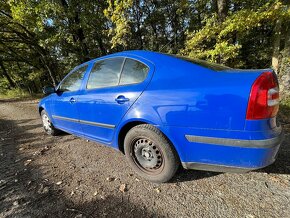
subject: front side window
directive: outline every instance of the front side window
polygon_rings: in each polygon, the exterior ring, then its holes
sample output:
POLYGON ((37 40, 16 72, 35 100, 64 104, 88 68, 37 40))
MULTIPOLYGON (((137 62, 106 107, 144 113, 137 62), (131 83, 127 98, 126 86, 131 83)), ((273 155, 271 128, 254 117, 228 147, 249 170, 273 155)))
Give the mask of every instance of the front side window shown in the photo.
POLYGON ((147 76, 149 69, 146 65, 138 61, 131 59, 129 59, 127 58, 124 65, 120 80, 120 85, 132 84, 139 83, 143 81, 144 81, 147 76))
POLYGON ((105 87, 116 86, 118 86, 121 69, 124 59, 125 58, 109 58, 109 59, 98 61, 95 63, 91 71, 88 81, 87 85, 87 89, 92 89, 105 87))
POLYGON ((83 66, 73 72, 67 77, 66 77, 60 85, 59 89, 58 90, 62 92, 72 91, 76 91, 80 89, 84 77, 85 71, 86 73, 87 66, 83 66))

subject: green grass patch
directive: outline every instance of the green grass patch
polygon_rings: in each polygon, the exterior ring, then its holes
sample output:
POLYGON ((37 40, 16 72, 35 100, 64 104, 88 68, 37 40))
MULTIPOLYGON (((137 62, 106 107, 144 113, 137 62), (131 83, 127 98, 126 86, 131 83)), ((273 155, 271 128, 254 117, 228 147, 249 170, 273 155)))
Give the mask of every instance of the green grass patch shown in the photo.
POLYGON ((16 89, 7 90, 3 91, 1 91, 0 95, 0 99, 20 99, 18 100, 25 99, 30 99, 39 98, 43 97, 43 94, 39 93, 36 93, 31 95, 29 92, 21 90, 21 89, 16 88, 16 89))

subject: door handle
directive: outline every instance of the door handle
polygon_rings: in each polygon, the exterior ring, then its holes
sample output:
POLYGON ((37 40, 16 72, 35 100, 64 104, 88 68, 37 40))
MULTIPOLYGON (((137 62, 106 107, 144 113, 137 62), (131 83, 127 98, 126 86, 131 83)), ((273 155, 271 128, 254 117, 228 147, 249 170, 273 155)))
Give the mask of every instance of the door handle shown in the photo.
POLYGON ((126 96, 120 95, 114 100, 119 104, 122 104, 130 100, 131 99, 124 97, 126 96))
POLYGON ((71 103, 75 103, 76 101, 73 97, 69 100, 70 102, 71 103))

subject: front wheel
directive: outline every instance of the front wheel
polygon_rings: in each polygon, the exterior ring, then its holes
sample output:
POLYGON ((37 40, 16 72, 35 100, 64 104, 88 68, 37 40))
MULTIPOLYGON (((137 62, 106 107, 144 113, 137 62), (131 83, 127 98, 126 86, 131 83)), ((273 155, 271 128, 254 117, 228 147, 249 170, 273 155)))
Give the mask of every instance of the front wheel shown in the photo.
POLYGON ((55 128, 50 120, 48 115, 45 110, 42 110, 41 112, 41 116, 43 127, 46 133, 49 135, 55 136, 59 134, 60 132, 61 131, 55 128))
POLYGON ((125 154, 128 161, 131 166, 136 173, 147 180, 158 183, 166 182, 170 180, 174 175, 179 167, 180 163, 178 156, 175 150, 169 140, 164 136, 162 132, 155 127, 151 125, 146 124, 142 124, 134 127, 129 131, 125 137, 124 146, 125 154))

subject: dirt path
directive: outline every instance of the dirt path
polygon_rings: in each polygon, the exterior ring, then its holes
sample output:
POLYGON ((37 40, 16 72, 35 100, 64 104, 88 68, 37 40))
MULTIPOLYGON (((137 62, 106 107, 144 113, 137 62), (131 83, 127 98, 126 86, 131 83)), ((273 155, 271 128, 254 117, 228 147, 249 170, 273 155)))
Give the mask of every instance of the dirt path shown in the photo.
POLYGON ((109 148, 69 135, 53 137, 44 134, 38 114, 36 101, 9 102, 0 100, 0 217, 249 217, 290 217, 290 136, 288 132, 279 157, 275 164, 263 170, 246 174, 223 174, 195 171, 180 170, 172 182, 159 185, 150 183, 137 178, 127 164, 122 154, 109 148), (121 184, 126 184, 126 189, 123 193, 120 189, 121 184))

